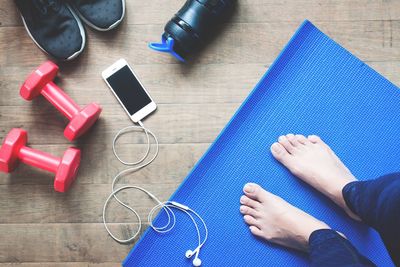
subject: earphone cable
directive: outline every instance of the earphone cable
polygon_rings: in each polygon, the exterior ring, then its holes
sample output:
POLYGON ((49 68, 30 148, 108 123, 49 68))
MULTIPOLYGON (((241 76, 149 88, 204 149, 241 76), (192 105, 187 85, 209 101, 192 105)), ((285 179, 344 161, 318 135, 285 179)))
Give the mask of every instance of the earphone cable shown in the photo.
POLYGON ((148 222, 150 227, 155 231, 159 233, 166 233, 170 231, 175 227, 176 221, 176 216, 172 209, 174 208, 186 213, 194 223, 198 237, 198 247, 195 249, 199 250, 205 243, 208 237, 208 230, 204 220, 200 215, 190 208, 185 209, 180 205, 174 204, 170 201, 162 202, 153 194, 142 187, 130 185, 123 186, 116 189, 115 186, 120 177, 128 173, 137 171, 145 167, 154 161, 158 155, 159 151, 159 145, 158 140, 155 134, 143 125, 143 124, 140 120, 137 125, 128 126, 118 131, 113 139, 112 146, 113 152, 115 156, 121 163, 130 167, 119 172, 112 180, 112 191, 104 203, 102 217, 104 226, 109 235, 116 241, 123 244, 130 243, 138 236, 141 231, 142 225, 142 221, 140 216, 136 210, 118 198, 117 194, 122 191, 130 189, 133 189, 141 191, 146 194, 157 203, 150 211, 148 214, 148 222), (106 214, 108 205, 112 197, 121 205, 133 213, 137 219, 138 227, 131 237, 125 239, 121 239, 115 236, 110 230, 106 221, 106 214), (121 159, 116 151, 116 142, 122 135, 135 130, 140 130, 144 131, 147 141, 147 147, 144 156, 137 161, 133 162, 128 162, 121 159), (167 216, 167 221, 165 225, 161 226, 156 226, 152 223, 154 214, 158 209, 163 210, 167 216), (202 223, 205 233, 205 237, 202 242, 201 240, 200 230, 196 221, 191 213, 193 213, 202 223), (154 155, 150 159, 146 161, 149 155, 151 146, 150 139, 150 135, 154 139, 156 148, 154 155))

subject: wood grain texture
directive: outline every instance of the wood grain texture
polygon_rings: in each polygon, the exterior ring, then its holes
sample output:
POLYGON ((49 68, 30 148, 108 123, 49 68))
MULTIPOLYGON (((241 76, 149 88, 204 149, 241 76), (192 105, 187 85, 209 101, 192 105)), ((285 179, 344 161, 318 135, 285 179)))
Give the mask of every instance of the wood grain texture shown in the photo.
MULTIPOLYGON (((305 0, 283 0, 279 1, 269 0, 239 0, 240 7, 237 11, 235 16, 232 20, 236 22, 245 23, 254 22, 285 21, 302 20, 305 18, 315 21, 348 21, 371 20, 396 20, 400 19, 400 15, 398 11, 400 7, 399 1, 395 0, 376 1, 366 0, 317 0, 313 1, 305 0)), ((127 14, 126 23, 131 25, 156 24, 164 24, 182 5, 183 1, 179 0, 138 1, 131 1, 127 0, 127 14)), ((13 3, 8 0, 0 0, 0 26, 19 26, 23 24, 18 18, 18 12, 12 7, 13 3)))
MULTIPOLYGON (((264 64, 273 60, 292 35, 302 21, 302 20, 291 22, 239 23, 229 23, 225 25, 224 29, 197 57, 190 60, 188 65, 179 64, 171 57, 165 54, 160 54, 150 50, 147 46, 149 42, 159 40, 162 29, 162 25, 134 25, 122 24, 118 31, 103 33, 89 32, 88 37, 89 46, 79 59, 64 65, 68 65, 67 71, 81 73, 91 70, 95 65, 107 66, 123 55, 136 65, 145 64, 173 64, 171 71, 178 69, 187 73, 195 72, 200 67, 200 63, 205 64, 259 63, 264 64)), ((399 25, 400 21, 334 21, 330 22, 316 22, 318 27, 362 59, 368 61, 387 61, 400 60, 400 47, 399 43, 400 35, 399 25)), ((23 27, 0 27, 0 39, 9 41, 0 43, 0 50, 9 52, 0 54, 0 59, 7 66, 29 66, 29 71, 46 57, 38 51, 35 45, 28 36, 23 27), (15 40, 8 37, 16 34, 22 37, 15 40), (32 53, 37 53, 36 61, 32 61, 32 53)))
MULTIPOLYGON (((105 234, 103 225, 98 223, 81 223, 67 224, 58 223, 54 224, 12 224, 0 225, 0 229, 2 233, 2 241, 0 244, 0 262, 80 262, 84 261, 101 263, 102 262, 117 262, 124 258, 130 250, 131 246, 118 244, 105 234)), ((128 225, 118 225, 114 228, 119 228, 125 237, 134 228, 128 225)))
POLYGON ((24 262, 20 263, 2 263, 1 266, 8 267, 119 267, 121 266, 121 262, 107 262, 103 263, 83 262, 61 262, 63 263, 55 262, 43 262, 39 263, 35 262, 24 262))
POLYGON ((63 263, 55 262, 46 262, 36 263, 25 262, 21 263, 2 263, 1 266, 8 267, 115 267, 120 267, 122 263, 118 262, 114 262, 116 263, 110 262, 102 263, 82 262, 61 262, 63 263))
MULTIPOLYGON (((202 51, 183 66, 167 55, 152 52, 147 47, 148 43, 159 39, 165 23, 179 8, 185 0, 168 0, 146 1, 127 0, 127 17, 116 31, 102 33, 87 29, 88 44, 84 53, 77 60, 61 64, 60 75, 56 82, 79 104, 84 105, 94 101, 102 105, 104 109, 101 118, 87 135, 72 144, 62 136, 67 122, 44 98, 27 102, 18 95, 19 87, 28 74, 46 58, 27 35, 13 2, 9 0, 0 0, 0 140, 14 127, 22 127, 28 131, 30 146, 61 156, 66 148, 73 145, 82 149, 83 158, 78 177, 69 193, 59 194, 53 191, 53 174, 22 165, 11 175, 0 173, 0 266, 43 267, 98 267, 119 266, 133 245, 125 246, 115 243, 106 233, 101 223, 102 207, 111 189, 111 178, 125 167, 113 157, 111 143, 113 135, 130 122, 100 77, 100 72, 121 56, 129 61, 140 78, 158 104, 158 111, 144 122, 158 135, 160 143, 160 154, 156 161, 145 169, 124 176, 119 184, 135 184, 149 189, 161 199, 168 199, 218 134, 287 42, 300 23, 306 18, 310 20, 331 37, 394 83, 400 86, 400 1, 396 0, 279 0, 241 0, 233 18, 222 27, 223 31, 202 51)), ((112 202, 108 215, 113 231, 125 238, 139 226, 134 217, 112 202)), ((135 160, 144 150, 145 136, 138 134, 123 136, 116 147, 123 158, 135 160)), ((123 192, 120 197, 133 205, 144 219, 154 203, 145 195, 135 192, 123 192)), ((143 232, 148 224, 143 222, 143 232)))

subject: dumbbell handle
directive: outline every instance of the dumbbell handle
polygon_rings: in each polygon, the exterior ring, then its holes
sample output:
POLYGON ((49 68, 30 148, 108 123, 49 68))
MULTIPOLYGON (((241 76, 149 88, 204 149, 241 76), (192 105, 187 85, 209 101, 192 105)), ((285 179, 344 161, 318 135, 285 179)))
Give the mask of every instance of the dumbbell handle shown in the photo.
POLYGON ((52 155, 46 153, 38 150, 33 149, 29 147, 24 146, 19 150, 18 157, 19 159, 26 164, 40 168, 51 172, 56 173, 61 162, 61 159, 52 155))
POLYGON ((75 102, 54 83, 52 82, 48 82, 41 91, 41 94, 51 103, 63 114, 70 120, 78 113, 81 109, 75 102))

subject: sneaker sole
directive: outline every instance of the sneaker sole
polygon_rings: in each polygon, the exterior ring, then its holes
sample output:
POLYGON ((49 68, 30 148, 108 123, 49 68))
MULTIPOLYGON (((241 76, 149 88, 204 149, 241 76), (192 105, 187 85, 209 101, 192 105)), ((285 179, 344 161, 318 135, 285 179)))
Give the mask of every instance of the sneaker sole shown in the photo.
MULTIPOLYGON (((80 49, 66 59, 62 59, 62 61, 68 61, 73 59, 77 57, 84 50, 86 43, 86 36, 84 28, 79 18, 75 13, 73 9, 68 5, 66 5, 68 9, 69 9, 77 23, 79 28, 82 40, 82 45, 80 49)), ((35 39, 32 35, 28 27, 24 18, 21 13, 20 13, 24 26, 30 37, 33 41, 43 52, 52 57, 55 58, 42 47, 40 45, 35 39)))
POLYGON ((74 9, 76 13, 85 24, 94 29, 100 31, 108 31, 113 29, 119 25, 123 20, 125 16, 126 8, 125 0, 121 0, 122 2, 122 15, 119 20, 118 20, 110 26, 107 28, 100 28, 93 24, 89 21, 80 13, 78 9, 73 6, 74 9))

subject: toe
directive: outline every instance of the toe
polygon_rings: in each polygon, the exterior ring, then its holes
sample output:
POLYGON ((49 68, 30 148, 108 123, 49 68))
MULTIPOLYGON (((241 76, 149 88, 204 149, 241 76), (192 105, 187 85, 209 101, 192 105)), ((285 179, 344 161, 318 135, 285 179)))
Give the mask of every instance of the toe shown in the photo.
POLYGON ((256 201, 261 202, 261 203, 266 201, 267 199, 267 192, 258 185, 253 183, 248 183, 244 186, 244 190, 243 190, 246 196, 256 201))
POLYGON ((286 149, 288 153, 292 154, 294 152, 295 148, 290 142, 286 136, 281 136, 278 138, 278 142, 286 149))
POLYGON ((271 145, 271 152, 275 159, 284 164, 288 161, 290 160, 291 156, 288 152, 281 144, 276 142, 271 145))
POLYGON ((296 134, 295 137, 298 141, 300 143, 304 145, 306 145, 310 143, 310 142, 305 136, 298 134, 296 134))
POLYGON ((313 143, 315 144, 318 143, 323 143, 323 142, 319 136, 315 135, 310 135, 309 137, 308 135, 308 140, 313 143))
POLYGON ((249 228, 252 234, 258 237, 262 237, 263 236, 263 232, 257 227, 253 225, 252 224, 249 228))
POLYGON ((257 201, 250 198, 246 196, 242 196, 240 199, 240 203, 243 205, 247 206, 254 209, 259 207, 260 203, 257 201))
POLYGON ((252 226, 260 227, 259 222, 253 217, 249 215, 244 215, 243 217, 245 222, 249 225, 254 225, 252 226))
POLYGON ((293 147, 296 147, 300 145, 299 141, 298 140, 295 136, 294 134, 287 134, 286 137, 289 141, 293 147))
POLYGON ((259 217, 259 216, 258 212, 254 209, 244 205, 240 206, 240 212, 244 215, 249 215, 254 217, 255 218, 259 217))
POLYGON ((325 148, 329 151, 333 153, 333 152, 329 145, 324 142, 319 136, 315 135, 310 135, 309 137, 308 135, 308 140, 313 144, 320 145, 320 146, 325 148))

